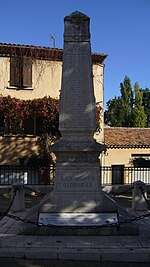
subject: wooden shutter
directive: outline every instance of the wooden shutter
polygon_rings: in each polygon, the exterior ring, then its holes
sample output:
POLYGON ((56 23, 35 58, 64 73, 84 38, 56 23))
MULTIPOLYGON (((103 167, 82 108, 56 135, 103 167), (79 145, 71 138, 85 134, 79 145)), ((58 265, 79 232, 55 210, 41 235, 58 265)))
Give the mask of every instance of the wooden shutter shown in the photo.
POLYGON ((15 87, 21 86, 21 64, 19 56, 14 56, 16 57, 11 57, 10 60, 10 85, 13 86, 17 86, 15 87))
POLYGON ((22 87, 32 87, 32 59, 29 57, 15 56, 10 58, 10 84, 11 86, 22 87))
POLYGON ((32 87, 32 59, 29 57, 23 57, 23 85, 22 83, 23 87, 32 87))

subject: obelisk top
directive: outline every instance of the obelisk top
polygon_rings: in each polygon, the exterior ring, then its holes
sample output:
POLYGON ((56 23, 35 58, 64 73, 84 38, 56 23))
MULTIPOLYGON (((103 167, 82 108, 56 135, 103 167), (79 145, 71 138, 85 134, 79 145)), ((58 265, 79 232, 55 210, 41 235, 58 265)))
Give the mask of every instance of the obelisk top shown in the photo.
POLYGON ((65 27, 64 38, 64 42, 90 42, 90 35, 89 28, 90 18, 84 14, 78 11, 76 11, 72 13, 64 18, 65 27))
POLYGON ((89 16, 88 16, 84 14, 79 11, 74 11, 76 12, 73 12, 67 16, 65 16, 64 20, 81 19, 88 20, 90 20, 89 16))

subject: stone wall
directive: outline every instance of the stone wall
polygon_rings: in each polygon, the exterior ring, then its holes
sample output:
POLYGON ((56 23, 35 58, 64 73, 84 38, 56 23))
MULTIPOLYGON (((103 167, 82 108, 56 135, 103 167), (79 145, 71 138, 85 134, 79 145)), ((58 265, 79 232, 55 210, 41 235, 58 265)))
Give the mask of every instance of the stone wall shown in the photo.
POLYGON ((119 165, 125 165, 126 167, 131 166, 131 159, 134 159, 131 156, 131 154, 144 154, 149 153, 149 148, 145 149, 147 148, 140 149, 142 148, 136 149, 138 148, 131 149, 133 148, 128 148, 130 149, 107 149, 105 156, 103 160, 103 164, 104 166, 119 165))
MULTIPOLYGON (((62 63, 61 61, 39 60, 33 60, 32 67, 32 89, 26 89, 18 90, 10 87, 10 57, 0 57, 0 95, 6 96, 9 95, 12 97, 14 97, 26 100, 27 99, 41 98, 45 96, 50 96, 53 98, 59 98, 60 94, 61 85, 62 63)), ((93 73, 94 91, 96 99, 96 102, 100 102, 103 106, 103 64, 93 64, 93 73)))
MULTIPOLYGON (((10 87, 10 57, 0 57, 0 95, 5 96, 9 96, 14 97, 25 100, 30 99, 41 98, 45 96, 50 96, 53 98, 59 98, 60 94, 61 85, 62 65, 62 61, 38 60, 33 60, 32 67, 32 89, 21 89, 17 90, 10 87)), ((23 155, 29 154, 37 151, 36 137, 22 137, 0 136, 0 147, 1 151, 0 156, 0 164, 14 164, 18 163, 18 158, 23 155)), ((100 103, 103 109, 103 72, 104 64, 94 63, 93 66, 93 74, 94 92, 96 100, 96 103, 100 103)), ((101 131, 95 137, 99 143, 103 140, 103 114, 101 117, 101 131)))
POLYGON ((37 143, 37 137, 22 137, 8 136, 2 137, 4 136, 0 136, 0 152, 1 150, 0 157, 0 165, 8 165, 19 164, 19 158, 23 156, 30 155, 31 155, 37 152, 38 148, 37 143))

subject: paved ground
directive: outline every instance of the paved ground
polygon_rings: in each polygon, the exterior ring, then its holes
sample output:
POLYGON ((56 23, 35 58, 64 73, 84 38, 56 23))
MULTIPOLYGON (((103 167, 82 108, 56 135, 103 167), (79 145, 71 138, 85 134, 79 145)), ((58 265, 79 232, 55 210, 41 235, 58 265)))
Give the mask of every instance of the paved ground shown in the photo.
MULTIPOLYGON (((44 266, 77 266, 85 266, 98 267, 96 266, 107 267, 114 266, 119 267, 119 261, 124 263, 120 266, 127 267, 135 266, 142 267, 149 266, 150 262, 150 217, 143 218, 142 220, 137 221, 139 228, 139 235, 117 236, 55 236, 19 235, 20 225, 19 221, 5 216, 0 222, 0 266, 10 266, 15 267, 22 266, 26 267, 27 266, 37 267, 44 266)), ((28 192, 26 196, 26 211, 15 214, 11 214, 24 218, 27 214, 30 208, 36 204, 41 200, 42 196, 32 194, 28 192)), ((117 203, 134 215, 137 216, 144 214, 143 212, 133 212, 131 208, 131 195, 125 194, 116 197, 117 203)), ((0 194, 0 211, 5 211, 10 203, 10 193, 7 191, 0 194)))
POLYGON ((76 266, 81 267, 149 267, 149 263, 133 263, 115 262, 106 262, 88 261, 83 261, 57 260, 40 260, 22 259, 14 259, 12 258, 8 259, 2 258, 4 259, 0 259, 0 266, 5 267, 78 267, 76 266))

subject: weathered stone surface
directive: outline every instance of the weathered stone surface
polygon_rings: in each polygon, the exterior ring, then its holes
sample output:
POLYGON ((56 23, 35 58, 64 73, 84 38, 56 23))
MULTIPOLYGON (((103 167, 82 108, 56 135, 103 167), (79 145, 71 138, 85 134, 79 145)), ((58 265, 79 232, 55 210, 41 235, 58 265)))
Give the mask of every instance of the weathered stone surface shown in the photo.
POLYGON ((147 204, 145 200, 147 198, 146 185, 145 183, 139 180, 140 181, 137 181, 133 183, 132 196, 132 206, 133 210, 140 210, 147 211, 148 209, 147 204))
POLYGON ((90 41, 89 22, 89 17, 79 12, 75 12, 65 18, 64 44, 63 55, 62 82, 61 95, 61 100, 60 121, 59 126, 62 136, 63 137, 68 138, 72 140, 79 140, 79 137, 85 140, 91 138, 96 127, 95 116, 95 100, 93 88, 92 70, 91 51, 90 41))
POLYGON ((89 17, 79 12, 75 12, 65 18, 64 42, 63 57, 62 79, 61 96, 61 102, 59 128, 61 132, 62 138, 61 140, 50 147, 50 151, 53 151, 56 155, 57 159, 56 168, 56 174, 54 192, 45 200, 41 203, 40 212, 110 212, 117 212, 117 208, 115 202, 111 199, 101 190, 100 183, 100 168, 99 155, 106 147, 102 144, 97 143, 93 137, 94 132, 96 128, 96 106, 93 87, 92 71, 91 52, 89 22, 89 17))

